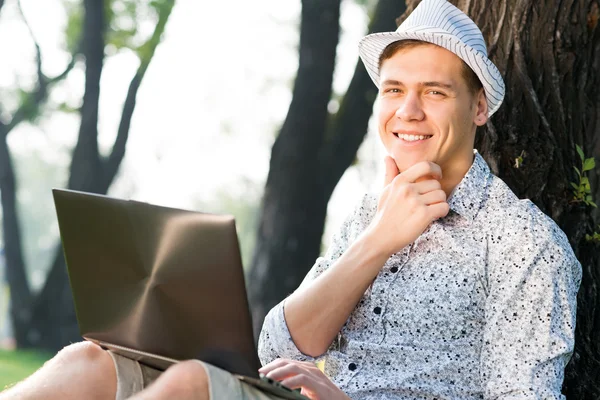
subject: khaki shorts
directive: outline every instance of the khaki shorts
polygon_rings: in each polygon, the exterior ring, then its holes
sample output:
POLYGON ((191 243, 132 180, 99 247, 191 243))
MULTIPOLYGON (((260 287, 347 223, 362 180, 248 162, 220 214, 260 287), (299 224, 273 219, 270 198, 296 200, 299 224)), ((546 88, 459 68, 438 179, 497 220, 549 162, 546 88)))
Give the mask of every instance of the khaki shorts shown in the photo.
MULTIPOLYGON (((240 381, 228 372, 209 364, 203 363, 199 363, 205 367, 209 382, 210 399, 217 400, 227 399, 254 400, 272 400, 281 398, 271 394, 265 393, 252 386, 240 381)), ((142 390, 159 377, 162 371, 147 366, 136 361, 108 351, 114 362, 117 375, 117 391, 116 400, 124 400, 132 396, 136 393, 142 390)))

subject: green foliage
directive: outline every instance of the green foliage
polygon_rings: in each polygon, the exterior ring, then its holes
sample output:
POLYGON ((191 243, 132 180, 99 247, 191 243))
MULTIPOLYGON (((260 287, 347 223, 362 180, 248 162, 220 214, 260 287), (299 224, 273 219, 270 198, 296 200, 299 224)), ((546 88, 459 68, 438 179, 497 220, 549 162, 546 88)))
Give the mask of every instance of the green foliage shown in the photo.
POLYGON ((582 202, 588 206, 597 207, 593 200, 591 193, 591 188, 587 172, 593 170, 595 167, 595 158, 586 158, 582 149, 579 145, 576 145, 577 152, 580 157, 582 166, 580 171, 576 166, 574 168, 579 178, 579 183, 571 182, 570 183, 574 190, 573 191, 574 196, 572 202, 582 202))
POLYGON ((79 111, 79 107, 75 107, 71 105, 66 102, 61 102, 63 103, 59 103, 56 107, 56 110, 65 113, 71 114, 78 113, 79 111))
MULTIPOLYGON (((595 231, 592 235, 586 234, 585 239, 585 240, 589 242, 600 243, 600 233, 597 232, 599 231, 595 231)), ((600 225, 598 225, 598 229, 600 232, 600 225)))
POLYGON ((136 49, 139 58, 143 66, 147 67, 154 55, 156 49, 161 40, 168 18, 173 8, 175 1, 173 0, 152 0, 148 5, 153 9, 157 16, 157 20, 155 28, 150 38, 136 49))
POLYGON ((138 39, 139 25, 139 21, 138 16, 142 7, 141 1, 135 0, 110 0, 105 2, 105 9, 107 25, 106 42, 107 45, 112 45, 116 50, 120 50, 126 48, 134 50, 137 46, 136 40, 138 39))
POLYGON ((30 351, 14 351, 0 350, 0 391, 25 378, 30 375, 42 366, 44 362, 51 358, 51 355, 46 353, 30 351))
POLYGON ((40 114, 41 110, 40 104, 36 101, 35 97, 35 93, 31 92, 18 88, 17 90, 17 94, 19 98, 19 105, 20 103, 19 111, 23 113, 23 120, 27 121, 34 122, 40 114))
MULTIPOLYGON (((124 49, 128 49, 138 53, 142 62, 151 58, 153 52, 147 49, 155 47, 161 37, 153 38, 153 32, 143 28, 152 25, 160 24, 161 16, 168 16, 174 4, 174 0, 106 0, 105 5, 106 28, 105 39, 107 54, 113 54, 124 49), (156 42, 153 47, 149 42, 156 42)), ((67 22, 65 32, 67 50, 74 54, 77 50, 81 39, 84 9, 81 1, 73 0, 63 0, 67 16, 67 22)), ((163 25, 158 33, 162 34, 164 27, 163 25)))
POLYGON ((67 51, 74 55, 78 50, 81 37, 83 21, 83 13, 84 11, 82 2, 73 0, 64 0, 63 2, 67 16, 67 21, 65 29, 65 42, 67 51))

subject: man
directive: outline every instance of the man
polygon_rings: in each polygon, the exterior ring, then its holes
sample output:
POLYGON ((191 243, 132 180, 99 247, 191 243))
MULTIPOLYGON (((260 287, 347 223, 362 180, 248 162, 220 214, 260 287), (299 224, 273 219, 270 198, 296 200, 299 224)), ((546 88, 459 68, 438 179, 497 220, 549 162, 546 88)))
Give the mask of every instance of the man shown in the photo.
MULTIPOLYGON (((481 32, 469 18, 445 0, 424 0, 395 32, 368 35, 360 44, 361 56, 379 90, 378 130, 387 152, 385 186, 380 196, 366 196, 340 229, 325 256, 318 259, 299 289, 268 313, 258 344, 264 374, 302 392, 311 399, 560 399, 565 366, 573 350, 576 295, 581 277, 580 267, 562 231, 529 201, 520 201, 501 180, 491 174, 484 160, 473 150, 475 133, 500 106, 505 88, 497 68, 488 60, 481 32), (324 360, 324 373, 314 366, 317 359, 324 360)), ((187 361, 170 368, 145 390, 140 390, 159 373, 128 359, 104 352, 90 343, 69 347, 5 398, 36 398, 36 393, 63 398, 89 397, 93 392, 100 398, 124 398, 135 393, 136 399, 191 398, 235 398, 264 399, 273 398, 239 382, 229 374, 205 363, 187 361), (50 382, 42 391, 39 381, 50 382)))
MULTIPOLYGON (((317 261, 300 288, 269 313, 263 328, 259 351, 263 364, 279 358, 311 361, 323 354, 326 375, 351 398, 443 399, 559 399, 566 364, 573 349, 576 295, 581 277, 580 267, 563 233, 529 201, 520 201, 501 180, 491 174, 484 160, 473 149, 476 127, 485 124, 489 116, 499 108, 505 88, 497 68, 487 59, 483 37, 473 22, 445 0, 424 0, 395 33, 372 34, 361 41, 360 54, 379 91, 378 131, 389 155, 386 159, 386 185, 380 197, 366 196, 339 232, 325 256, 317 261)), ((270 376, 277 379, 287 376, 277 368, 270 376)))

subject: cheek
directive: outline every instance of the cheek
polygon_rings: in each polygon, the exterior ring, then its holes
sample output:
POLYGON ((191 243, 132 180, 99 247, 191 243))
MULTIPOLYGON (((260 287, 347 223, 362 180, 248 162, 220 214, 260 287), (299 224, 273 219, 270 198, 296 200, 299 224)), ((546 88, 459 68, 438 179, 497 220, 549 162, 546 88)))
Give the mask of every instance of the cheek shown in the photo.
POLYGON ((436 112, 430 114, 430 119, 434 125, 441 143, 445 143, 448 141, 452 141, 456 134, 462 130, 464 125, 461 117, 457 116, 461 114, 460 111, 454 108, 447 108, 449 109, 436 110, 436 112))
POLYGON ((395 100, 387 98, 382 98, 379 103, 378 110, 379 120, 387 122, 395 115, 395 113, 399 106, 395 100))
POLYGON ((377 116, 377 123, 379 134, 384 143, 386 142, 387 134, 388 123, 392 120, 395 114, 395 110, 389 106, 382 105, 379 109, 377 116))

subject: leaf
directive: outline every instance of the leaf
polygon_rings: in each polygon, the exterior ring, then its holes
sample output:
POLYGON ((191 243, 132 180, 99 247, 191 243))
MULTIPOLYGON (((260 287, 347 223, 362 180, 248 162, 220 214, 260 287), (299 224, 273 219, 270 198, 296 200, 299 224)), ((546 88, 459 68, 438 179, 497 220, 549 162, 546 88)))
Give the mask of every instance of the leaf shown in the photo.
POLYGON ((583 172, 591 170, 595 168, 595 159, 593 158, 589 158, 585 160, 583 164, 583 172))
POLYGON ((579 177, 581 177, 581 173, 577 167, 574 167, 574 168, 576 171, 579 177))
POLYGON ((580 157, 582 162, 585 160, 584 152, 583 152, 582 148, 578 145, 576 145, 576 148, 578 153, 580 157))
POLYGON ((583 177, 582 177, 580 181, 580 185, 585 187, 586 185, 589 186, 589 178, 585 176, 583 177))
POLYGON ((597 206, 595 202, 591 201, 589 203, 592 207, 597 208, 597 206))
POLYGON ((579 186, 576 184, 572 182, 570 182, 571 186, 577 191, 579 190, 579 186))

